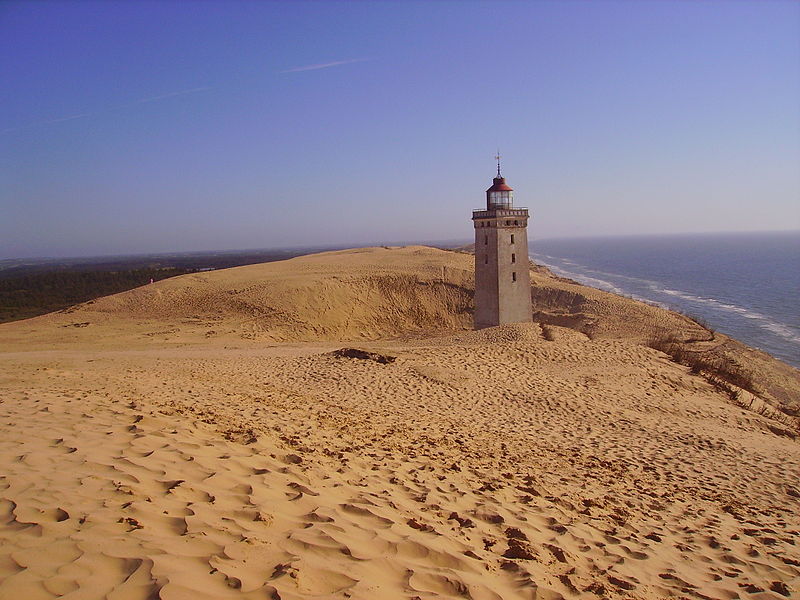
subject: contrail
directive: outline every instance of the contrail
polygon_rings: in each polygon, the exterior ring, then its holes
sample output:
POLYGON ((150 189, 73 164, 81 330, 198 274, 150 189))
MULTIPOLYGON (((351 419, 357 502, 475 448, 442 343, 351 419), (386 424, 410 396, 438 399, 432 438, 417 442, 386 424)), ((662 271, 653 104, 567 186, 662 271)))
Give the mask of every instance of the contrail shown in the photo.
POLYGON ((91 113, 85 113, 69 116, 53 119, 41 122, 40 124, 46 124, 59 122, 88 117, 91 113))
POLYGON ((152 102, 176 96, 195 93, 212 89, 211 87, 198 87, 169 93, 157 96, 142 99, 137 101, 139 103, 152 102))
POLYGON ((147 103, 159 101, 177 96, 201 92, 211 90, 211 87, 199 87, 163 94, 158 96, 143 98, 136 101, 118 105, 96 111, 34 122, 19 126, 0 130, 0 135, 11 132, 60 122, 89 117, 95 115, 118 110, 135 106, 142 103, 147 103))
POLYGON ((7 128, 0 131, 0 135, 11 132, 31 127, 38 126, 83 118, 90 116, 93 113, 82 113, 84 114, 79 114, 36 122, 18 127, 7 128))
POLYGON ((358 58, 356 59, 352 59, 336 61, 325 63, 303 66, 302 66, 280 71, 277 73, 288 73, 299 72, 323 69, 353 63, 366 61, 370 59, 364 58, 358 58))

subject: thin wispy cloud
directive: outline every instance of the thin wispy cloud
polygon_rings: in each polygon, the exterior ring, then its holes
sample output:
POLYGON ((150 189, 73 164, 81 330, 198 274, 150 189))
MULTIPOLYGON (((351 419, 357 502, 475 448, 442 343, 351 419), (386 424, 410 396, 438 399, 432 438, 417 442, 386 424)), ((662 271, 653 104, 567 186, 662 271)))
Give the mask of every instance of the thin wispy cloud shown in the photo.
POLYGON ((330 62, 310 65, 296 67, 285 70, 279 71, 279 73, 289 73, 300 72, 324 69, 349 64, 371 60, 367 58, 357 58, 355 59, 350 59, 330 62))
POLYGON ((39 124, 47 124, 61 122, 66 121, 88 117, 92 113, 85 113, 81 114, 73 115, 52 119, 40 122, 39 124))
POLYGON ((153 102, 177 96, 196 93, 213 89, 210 87, 198 87, 169 93, 157 96, 141 99, 137 102, 140 103, 153 102))
POLYGON ((88 117, 132 107, 141 104, 155 102, 179 96, 207 91, 213 89, 210 87, 199 87, 197 88, 185 89, 156 96, 144 98, 134 101, 91 112, 38 121, 15 127, 0 130, 0 135, 11 132, 46 125, 88 117))
POLYGON ((16 127, 8 128, 0 130, 0 135, 11 132, 33 127, 40 126, 62 122, 78 119, 89 117, 92 113, 81 113, 83 114, 78 114, 35 122, 16 127))

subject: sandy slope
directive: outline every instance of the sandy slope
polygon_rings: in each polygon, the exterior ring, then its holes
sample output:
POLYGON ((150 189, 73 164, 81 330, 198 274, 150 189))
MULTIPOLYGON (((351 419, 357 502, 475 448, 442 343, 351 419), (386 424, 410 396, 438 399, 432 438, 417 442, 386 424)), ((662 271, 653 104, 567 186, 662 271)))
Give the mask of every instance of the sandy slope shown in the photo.
MULTIPOLYGON (((471 256, 424 248, 336 252, 168 280, 56 314, 0 327, 0 598, 521 598, 785 598, 800 593, 800 444, 775 432, 774 422, 738 406, 704 379, 639 342, 662 328, 694 340, 704 331, 683 317, 535 273, 538 323, 469 332, 471 256), (335 350, 356 345, 374 353, 358 359, 335 350)), ((765 371, 790 398, 796 372, 763 358, 765 371)))

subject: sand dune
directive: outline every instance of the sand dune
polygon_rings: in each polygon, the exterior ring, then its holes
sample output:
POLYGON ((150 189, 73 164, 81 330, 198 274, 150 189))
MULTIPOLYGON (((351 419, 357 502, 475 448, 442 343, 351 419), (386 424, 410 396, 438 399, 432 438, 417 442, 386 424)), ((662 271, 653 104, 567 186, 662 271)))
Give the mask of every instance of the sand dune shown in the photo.
MULTIPOLYGON (((642 342, 663 330, 693 344, 731 344, 732 352, 748 353, 723 339, 690 341, 708 333, 684 317, 534 272, 537 323, 470 331, 471 256, 416 247, 337 252, 168 280, 51 315, 0 326, 0 598, 475 598, 786 598, 800 593, 800 446, 773 420, 737 405, 722 390, 642 342)), ((763 379, 774 380, 791 404, 796 372, 764 357, 763 379)))
MULTIPOLYGON (((208 338, 228 337, 262 341, 296 341, 382 338, 412 332, 471 327, 472 262, 469 256, 421 247, 409 247, 401 250, 384 248, 329 252, 281 261, 176 277, 87 303, 41 318, 64 328, 53 340, 53 330, 46 331, 42 340, 44 346, 60 342, 71 344, 85 339, 95 344, 99 333, 108 344, 126 346, 133 336, 133 343, 204 341, 208 338)), ((21 328, 22 339, 29 345, 40 321, 33 319, 25 322, 35 326, 31 329, 21 328)))

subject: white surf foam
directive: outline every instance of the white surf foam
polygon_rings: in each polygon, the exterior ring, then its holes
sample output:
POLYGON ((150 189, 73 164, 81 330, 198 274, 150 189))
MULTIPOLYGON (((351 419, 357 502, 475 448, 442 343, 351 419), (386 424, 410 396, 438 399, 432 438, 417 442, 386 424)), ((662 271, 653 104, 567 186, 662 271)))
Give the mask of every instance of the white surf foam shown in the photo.
POLYGON ((719 311, 736 314, 753 322, 757 326, 792 343, 800 344, 800 332, 791 326, 777 321, 759 312, 714 298, 700 296, 684 291, 663 287, 656 281, 601 271, 588 268, 575 262, 544 255, 532 254, 536 259, 557 274, 574 280, 586 285, 666 308, 670 306, 651 297, 641 297, 626 290, 606 278, 629 281, 639 287, 644 287, 656 294, 662 294, 678 298, 687 302, 703 305, 719 311), (567 264, 571 267, 567 270, 562 266, 553 263, 553 260, 560 260, 563 264, 567 264), (580 272, 573 269, 580 269, 585 272, 580 272), (543 261, 544 256, 549 260, 543 261))
POLYGON ((795 343, 800 343, 800 334, 788 325, 777 321, 759 312, 713 298, 697 296, 684 291, 668 289, 661 289, 663 293, 675 296, 691 302, 707 305, 721 311, 737 314, 752 321, 756 321, 756 325, 778 336, 795 343))
MULTIPOLYGON (((557 258, 544 255, 532 254, 530 258, 534 258, 538 263, 542 264, 555 273, 560 276, 571 279, 587 286, 629 297, 647 303, 655 303, 652 300, 637 296, 607 280, 564 268, 549 261, 541 259, 545 257, 549 259, 557 258)), ((561 259, 556 259, 578 268, 586 268, 579 264, 561 259)))

